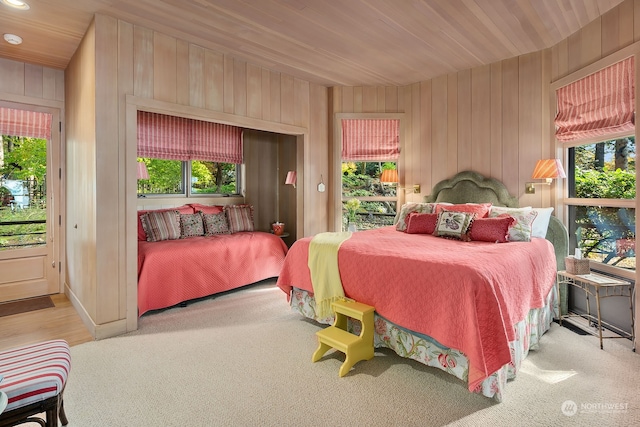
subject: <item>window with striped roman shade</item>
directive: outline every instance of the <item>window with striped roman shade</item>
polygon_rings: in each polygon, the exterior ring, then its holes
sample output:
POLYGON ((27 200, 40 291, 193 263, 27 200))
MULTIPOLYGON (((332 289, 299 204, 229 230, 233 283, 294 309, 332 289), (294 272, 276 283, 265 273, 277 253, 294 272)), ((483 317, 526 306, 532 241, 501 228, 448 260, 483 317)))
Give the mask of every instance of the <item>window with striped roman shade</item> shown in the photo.
POLYGON ((601 137, 605 138, 610 135, 627 131, 632 132, 634 128, 635 98, 634 67, 633 56, 626 59, 556 90, 557 106, 557 114, 555 119, 556 131, 556 138, 562 142, 601 137))
POLYGON ((49 139, 51 132, 52 114, 46 113, 1 107, 0 110, 0 134, 12 136, 28 137, 42 139, 49 139))
POLYGON ((211 161, 224 163, 241 164, 243 160, 242 129, 234 126, 142 111, 138 111, 137 140, 137 152, 139 157, 186 161, 191 160, 211 161))
POLYGON ((399 119, 342 119, 342 161, 349 161, 394 160, 399 158, 400 149, 399 138, 399 119))

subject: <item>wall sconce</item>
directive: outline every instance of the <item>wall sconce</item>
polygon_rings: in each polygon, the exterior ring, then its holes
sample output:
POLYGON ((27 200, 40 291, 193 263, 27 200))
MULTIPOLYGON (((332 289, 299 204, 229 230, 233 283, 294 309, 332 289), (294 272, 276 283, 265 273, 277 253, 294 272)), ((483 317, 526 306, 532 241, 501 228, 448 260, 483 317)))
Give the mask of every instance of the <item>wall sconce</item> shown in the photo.
POLYGON ((535 185, 550 185, 553 179, 566 178, 566 175, 559 159, 545 159, 543 160, 538 160, 532 175, 532 179, 545 179, 545 182, 541 183, 527 182, 525 189, 525 194, 535 194, 535 185))
POLYGON ((292 185, 294 189, 295 187, 296 189, 297 175, 296 171, 288 171, 287 174, 285 182, 285 185, 292 185))
POLYGON ((149 176, 147 168, 145 163, 143 162, 137 162, 137 179, 149 179, 149 176))

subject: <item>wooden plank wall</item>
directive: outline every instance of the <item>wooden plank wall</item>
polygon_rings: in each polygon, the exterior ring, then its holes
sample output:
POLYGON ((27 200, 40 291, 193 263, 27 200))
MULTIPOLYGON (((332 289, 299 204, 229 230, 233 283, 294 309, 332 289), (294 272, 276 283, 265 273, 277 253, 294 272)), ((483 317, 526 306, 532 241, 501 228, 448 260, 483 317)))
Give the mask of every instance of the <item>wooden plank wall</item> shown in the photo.
MULTIPOLYGON (((164 34, 103 15, 96 15, 92 30, 95 34, 94 78, 95 98, 95 174, 86 181, 95 184, 96 211, 84 221, 97 225, 92 243, 97 256, 88 263, 90 277, 74 276, 72 287, 79 287, 80 302, 94 326, 94 336, 100 338, 118 334, 137 327, 137 312, 133 296, 136 292, 135 245, 127 231, 134 229, 137 200, 131 192, 134 187, 126 179, 130 174, 131 140, 129 103, 138 101, 145 105, 161 105, 164 112, 215 119, 223 116, 225 122, 260 131, 298 135, 285 144, 288 151, 295 147, 293 158, 297 163, 300 185, 312 182, 303 178, 305 168, 328 176, 327 129, 327 89, 287 75, 267 70, 164 34)), ((289 198, 293 211, 300 210, 291 224, 304 231, 299 234, 311 235, 327 229, 327 194, 299 187, 297 191, 302 197, 289 198)), ((253 187, 259 194, 247 194, 248 200, 275 200, 277 175, 267 172, 274 169, 282 155, 273 147, 274 153, 257 157, 250 153, 253 167, 261 168, 274 178, 271 186, 266 180, 253 187)), ((77 55, 73 73, 66 79, 82 79, 82 69, 92 67, 90 55, 77 55)), ((79 88, 75 88, 70 101, 77 106, 83 101, 79 88)), ((275 215, 269 212, 259 218, 262 226, 275 215)), ((72 262, 80 266, 81 254, 75 251, 76 257, 72 262)), ((81 164, 71 164, 70 168, 82 169, 81 164)), ((94 36, 89 32, 84 39, 89 39, 94 36)), ((273 211, 273 203, 266 209, 273 211)))
MULTIPOLYGON (((416 201, 428 194, 436 183, 464 170, 472 170, 502 180, 512 193, 524 198, 524 185, 529 179, 537 159, 550 154, 550 144, 541 125, 543 115, 547 115, 548 82, 543 84, 544 66, 548 66, 549 51, 543 51, 456 73, 402 87, 333 87, 333 113, 388 113, 405 112, 405 136, 401 152, 401 185, 421 184, 421 195, 407 194, 407 200, 416 201)), ((526 203, 541 204, 543 200, 526 200, 526 203)))
POLYGON ((555 144, 552 137, 552 115, 549 97, 549 83, 581 68, 638 40, 640 33, 640 0, 628 0, 552 48, 484 66, 458 72, 403 87, 332 87, 332 113, 406 113, 405 127, 406 131, 402 147, 400 180, 407 185, 420 184, 422 193, 418 195, 407 194, 407 199, 415 201, 428 194, 437 182, 464 170, 473 170, 503 181, 511 193, 519 197, 521 205, 550 206, 555 205, 555 194, 551 189, 538 187, 535 195, 524 195, 524 188, 538 159, 555 156, 555 144))

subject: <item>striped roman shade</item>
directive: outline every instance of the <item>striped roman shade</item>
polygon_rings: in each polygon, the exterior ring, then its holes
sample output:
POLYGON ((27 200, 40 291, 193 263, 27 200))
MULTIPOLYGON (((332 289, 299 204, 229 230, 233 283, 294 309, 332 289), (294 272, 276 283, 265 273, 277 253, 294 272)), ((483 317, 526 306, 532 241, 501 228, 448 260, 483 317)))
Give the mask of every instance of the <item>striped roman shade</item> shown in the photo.
POLYGON ((349 161, 392 160, 399 158, 400 149, 399 140, 399 119, 342 119, 342 161, 349 161))
POLYGON ((239 164, 243 162, 242 129, 234 126, 142 111, 138 111, 137 142, 137 149, 138 157, 142 157, 184 161, 189 160, 197 160, 239 164))
POLYGON ((607 135, 634 130, 635 95, 634 72, 634 57, 630 57, 570 84, 562 87, 556 91, 557 104, 556 127, 556 138, 562 142, 609 136, 607 135))
POLYGON ((52 114, 1 107, 0 108, 0 135, 27 137, 42 139, 49 139, 51 134, 52 114))

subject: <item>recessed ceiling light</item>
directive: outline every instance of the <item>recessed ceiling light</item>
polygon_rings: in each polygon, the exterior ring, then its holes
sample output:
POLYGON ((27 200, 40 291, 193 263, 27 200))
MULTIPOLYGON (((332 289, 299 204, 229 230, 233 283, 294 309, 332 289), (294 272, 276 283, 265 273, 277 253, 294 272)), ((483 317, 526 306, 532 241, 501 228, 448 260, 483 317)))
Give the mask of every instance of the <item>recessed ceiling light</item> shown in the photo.
POLYGON ((26 10, 30 9, 30 6, 25 2, 18 0, 2 0, 3 3, 9 6, 17 9, 26 10))
POLYGON ((14 34, 12 34, 6 33, 8 34, 4 34, 4 40, 9 43, 14 45, 18 45, 22 43, 22 41, 23 41, 21 37, 14 34))

